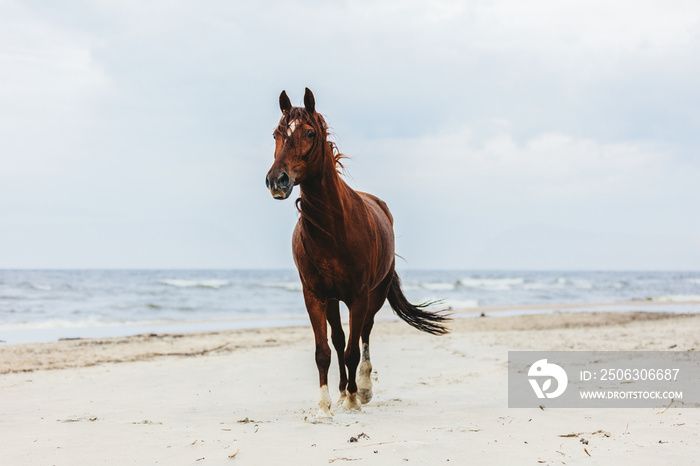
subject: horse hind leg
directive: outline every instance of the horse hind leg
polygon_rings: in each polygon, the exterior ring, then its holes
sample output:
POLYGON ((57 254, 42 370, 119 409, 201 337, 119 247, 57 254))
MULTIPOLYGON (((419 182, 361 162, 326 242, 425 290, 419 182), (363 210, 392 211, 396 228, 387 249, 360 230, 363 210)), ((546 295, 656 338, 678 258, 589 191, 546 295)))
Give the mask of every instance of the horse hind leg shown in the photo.
POLYGON ((363 342, 362 357, 362 361, 359 367, 358 380, 357 378, 358 394, 359 401, 363 404, 367 404, 373 397, 371 375, 372 371, 372 365, 369 356, 369 344, 363 342))
POLYGON ((370 334, 372 330, 375 316, 379 311, 385 302, 387 293, 393 277, 393 273, 389 273, 381 285, 372 292, 369 297, 369 309, 362 328, 362 360, 359 369, 357 384, 358 388, 358 398, 362 404, 367 404, 373 397, 371 374, 372 376, 372 366, 369 348, 370 334))
POLYGON ((348 375, 347 396, 344 401, 343 405, 345 409, 352 410, 359 410, 361 406, 357 396, 358 389, 357 380, 357 371, 361 356, 359 342, 363 324, 367 314, 367 294, 364 299, 360 299, 349 306, 350 314, 350 329, 348 337, 347 347, 344 354, 346 364, 348 371, 348 375))
POLYGON ((375 315, 383 303, 374 292, 369 297, 368 302, 369 306, 365 309, 352 307, 350 315, 350 334, 348 340, 348 347, 345 353, 348 370, 348 395, 343 406, 350 409, 360 409, 360 405, 368 403, 373 397, 371 376, 372 370, 369 348, 369 336, 373 326, 375 315), (362 337, 362 351, 360 351, 359 338, 362 337), (362 361, 357 371, 361 357, 362 361))
POLYGON ((355 340, 354 346, 349 338, 348 347, 345 353, 345 358, 348 371, 348 381, 347 394, 344 400, 343 405, 344 408, 350 410, 359 410, 361 405, 358 401, 358 387, 356 379, 356 375, 359 361, 360 360, 359 341, 355 340))
POLYGON ((372 366, 370 358, 369 345, 369 336, 373 325, 374 315, 368 317, 367 322, 365 322, 362 333, 362 361, 359 367, 357 383, 359 400, 362 404, 366 404, 371 400, 373 396, 371 375, 372 373, 372 366))

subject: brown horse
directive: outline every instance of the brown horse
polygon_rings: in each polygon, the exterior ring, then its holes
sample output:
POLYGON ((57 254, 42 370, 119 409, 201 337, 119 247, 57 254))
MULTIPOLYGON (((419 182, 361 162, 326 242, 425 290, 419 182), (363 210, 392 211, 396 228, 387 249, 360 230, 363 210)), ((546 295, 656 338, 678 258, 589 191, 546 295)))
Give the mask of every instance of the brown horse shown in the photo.
POLYGON ((293 107, 285 91, 280 94, 279 103, 283 115, 273 134, 276 141, 274 162, 266 177, 266 185, 275 199, 287 199, 295 185, 299 185, 301 194, 297 202, 300 217, 293 234, 293 255, 302 283, 305 303, 314 332, 316 349, 315 356, 321 386, 320 415, 330 416, 331 401, 327 385, 331 354, 328 342, 326 321, 330 324, 332 342, 337 354, 340 370, 340 400, 347 409, 360 409, 360 403, 368 403, 372 397, 371 366, 369 350, 369 338, 375 316, 387 298, 394 311, 404 320, 417 329, 434 334, 445 334, 447 330, 442 323, 448 319, 443 314, 423 310, 429 303, 412 305, 403 294, 400 281, 395 269, 393 218, 386 204, 375 196, 352 190, 338 174, 341 156, 332 142, 328 141, 328 128, 323 117, 315 109, 315 98, 307 87, 304 98, 304 107, 293 107), (347 348, 340 318, 339 301, 343 301, 349 309, 349 334, 347 348), (361 355, 362 359, 357 380, 356 374, 361 355), (360 336, 363 343, 362 353, 359 346, 360 336))

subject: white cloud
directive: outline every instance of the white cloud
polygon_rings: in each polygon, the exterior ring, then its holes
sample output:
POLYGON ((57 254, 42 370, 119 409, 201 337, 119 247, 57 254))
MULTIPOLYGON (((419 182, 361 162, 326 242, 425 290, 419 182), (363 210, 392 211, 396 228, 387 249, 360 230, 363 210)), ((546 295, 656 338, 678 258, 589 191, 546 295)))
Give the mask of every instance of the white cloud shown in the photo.
POLYGON ((400 167, 404 174, 398 182, 399 186, 408 181, 409 185, 419 185, 427 192, 464 192, 477 190, 483 193, 485 184, 493 190, 528 191, 535 194, 580 197, 600 196, 611 191, 617 192, 639 184, 640 173, 646 177, 662 163, 668 163, 669 155, 631 142, 605 143, 560 133, 543 133, 519 144, 511 134, 507 123, 500 121, 494 134, 477 141, 474 132, 470 127, 463 127, 453 132, 426 137, 378 140, 369 141, 355 149, 360 153, 370 153, 364 160, 374 159, 374 164, 381 164, 383 169, 372 171, 387 174, 400 167))
POLYGON ((614 70, 622 72, 630 59, 647 60, 670 55, 688 58, 694 54, 700 44, 700 5, 693 1, 632 1, 626 0, 613 2, 599 1, 585 1, 563 2, 555 0, 539 0, 528 2, 520 2, 516 0, 497 0, 480 4, 474 39, 474 47, 484 50, 501 50, 511 54, 518 51, 539 57, 541 63, 569 72, 576 71, 599 75, 614 70))
POLYGON ((0 115, 0 126, 3 130, 1 157, 3 168, 0 172, 1 177, 15 177, 20 173, 48 171, 65 163, 65 158, 75 158, 77 154, 65 151, 90 125, 90 100, 110 89, 110 80, 92 58, 92 48, 96 40, 81 34, 59 28, 14 2, 1 2, 0 7, 0 115))

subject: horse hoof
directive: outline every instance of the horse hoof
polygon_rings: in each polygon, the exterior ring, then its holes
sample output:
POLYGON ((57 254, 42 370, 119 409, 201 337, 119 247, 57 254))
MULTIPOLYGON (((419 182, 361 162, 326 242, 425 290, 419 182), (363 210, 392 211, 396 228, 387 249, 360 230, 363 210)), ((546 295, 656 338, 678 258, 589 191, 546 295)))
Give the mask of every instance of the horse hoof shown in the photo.
POLYGON ((313 417, 314 420, 322 421, 327 420, 331 420, 333 417, 333 415, 329 409, 325 409, 321 407, 320 406, 317 412, 313 417))
POLYGON ((338 400, 337 404, 342 404, 345 400, 347 396, 347 392, 348 391, 344 390, 340 393, 340 396, 338 400))
POLYGON ((367 389, 359 389, 357 394, 360 402, 363 404, 367 404, 372 398, 373 397, 373 393, 371 388, 367 389))
POLYGON ((343 404, 343 407, 348 410, 361 410, 361 406, 359 402, 358 404, 357 398, 357 394, 355 393, 348 393, 348 394, 343 404))

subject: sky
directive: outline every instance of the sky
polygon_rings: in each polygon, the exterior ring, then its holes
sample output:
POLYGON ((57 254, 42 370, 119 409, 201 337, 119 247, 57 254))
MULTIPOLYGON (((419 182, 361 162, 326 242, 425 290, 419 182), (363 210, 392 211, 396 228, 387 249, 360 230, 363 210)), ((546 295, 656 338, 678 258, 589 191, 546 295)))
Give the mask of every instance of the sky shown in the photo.
POLYGON ((416 269, 645 270, 699 270, 700 255, 700 2, 677 0, 560 1, 556 0, 432 1, 394 0, 348 1, 230 1, 68 0, 60 2, 0 0, 0 268, 292 268, 291 233, 298 217, 293 200, 274 201, 263 180, 273 160, 272 131, 281 117, 277 97, 285 89, 295 105, 302 105, 304 87, 310 87, 341 151, 348 156, 345 178, 351 186, 385 199, 394 215, 399 267, 416 269))

